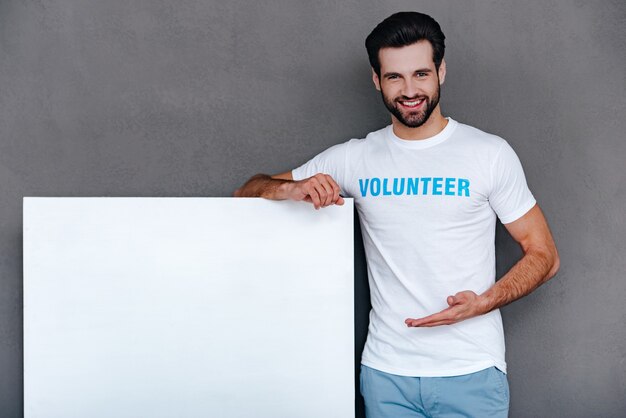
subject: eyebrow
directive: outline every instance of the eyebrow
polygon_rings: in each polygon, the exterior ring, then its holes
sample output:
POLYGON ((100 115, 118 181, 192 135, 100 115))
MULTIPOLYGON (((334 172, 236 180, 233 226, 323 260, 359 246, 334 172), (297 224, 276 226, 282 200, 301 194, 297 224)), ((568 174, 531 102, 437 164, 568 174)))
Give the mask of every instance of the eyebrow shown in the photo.
MULTIPOLYGON (((431 73, 432 71, 431 69, 427 68, 421 68, 423 69, 418 69, 413 72, 415 73, 420 72, 427 73, 431 73)), ((401 74, 396 72, 386 72, 388 73, 384 73, 383 76, 384 77, 393 76, 391 75, 401 76, 401 74)))

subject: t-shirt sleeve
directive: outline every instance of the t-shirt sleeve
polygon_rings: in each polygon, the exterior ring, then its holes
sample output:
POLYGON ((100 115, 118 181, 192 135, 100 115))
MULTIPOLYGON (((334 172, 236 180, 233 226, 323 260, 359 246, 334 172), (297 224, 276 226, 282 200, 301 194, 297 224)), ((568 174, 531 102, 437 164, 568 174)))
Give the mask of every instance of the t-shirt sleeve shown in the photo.
POLYGON ((348 142, 337 144, 327 149, 300 166, 292 170, 292 176, 294 180, 301 180, 312 176, 318 173, 322 173, 330 175, 337 183, 340 187, 342 193, 345 197, 346 175, 346 170, 348 142))
POLYGON ((515 221, 528 212, 537 202, 528 187, 521 163, 517 155, 508 143, 504 142, 496 155, 495 161, 493 161, 491 174, 492 178, 492 188, 489 197, 489 203, 502 223, 505 224, 515 221))

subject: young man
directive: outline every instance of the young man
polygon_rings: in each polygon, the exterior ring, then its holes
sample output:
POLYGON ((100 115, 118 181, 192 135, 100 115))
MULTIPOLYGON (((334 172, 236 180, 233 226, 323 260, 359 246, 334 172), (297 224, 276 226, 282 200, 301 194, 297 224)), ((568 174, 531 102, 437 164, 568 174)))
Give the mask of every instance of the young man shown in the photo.
POLYGON ((367 135, 365 139, 354 139, 331 147, 292 171, 272 176, 257 174, 235 192, 235 196, 258 196, 271 199, 290 199, 311 202, 317 209, 333 204, 343 204, 342 194, 354 198, 360 219, 366 252, 372 304, 367 341, 362 357, 361 386, 368 418, 437 416, 506 417, 509 406, 503 327, 499 308, 531 292, 554 275, 560 262, 548 225, 528 187, 518 158, 506 140, 442 116, 439 104, 440 88, 445 79, 444 36, 437 22, 428 15, 401 11, 382 21, 366 39, 373 81, 391 115, 391 125, 367 135), (523 249, 524 256, 496 283, 494 243, 496 215, 523 249))

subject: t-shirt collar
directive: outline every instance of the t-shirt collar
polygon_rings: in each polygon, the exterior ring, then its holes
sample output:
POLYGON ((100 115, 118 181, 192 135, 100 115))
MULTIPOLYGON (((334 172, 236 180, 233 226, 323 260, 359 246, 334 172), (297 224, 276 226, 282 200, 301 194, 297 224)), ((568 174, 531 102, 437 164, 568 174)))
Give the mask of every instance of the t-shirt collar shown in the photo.
POLYGON ((406 148, 417 149, 425 149, 441 143, 450 137, 458 123, 450 117, 446 117, 448 122, 444 129, 435 135, 434 136, 419 140, 408 140, 398 137, 393 131, 393 126, 391 123, 386 129, 387 137, 394 143, 406 148))

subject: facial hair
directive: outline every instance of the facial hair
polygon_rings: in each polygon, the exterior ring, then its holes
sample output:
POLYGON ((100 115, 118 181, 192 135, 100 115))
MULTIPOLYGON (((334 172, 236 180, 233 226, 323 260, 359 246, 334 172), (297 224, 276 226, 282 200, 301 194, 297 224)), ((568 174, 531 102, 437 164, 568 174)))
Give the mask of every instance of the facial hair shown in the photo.
POLYGON ((410 128, 417 128, 424 124, 429 118, 439 102, 440 96, 440 86, 437 82, 437 92, 431 99, 427 96, 418 96, 411 98, 405 96, 392 100, 387 99, 381 87, 381 95, 384 103, 388 110, 392 114, 404 125, 410 128), (399 106, 398 100, 405 101, 409 101, 423 99, 425 99, 425 109, 418 111, 409 111, 406 118, 399 106))

